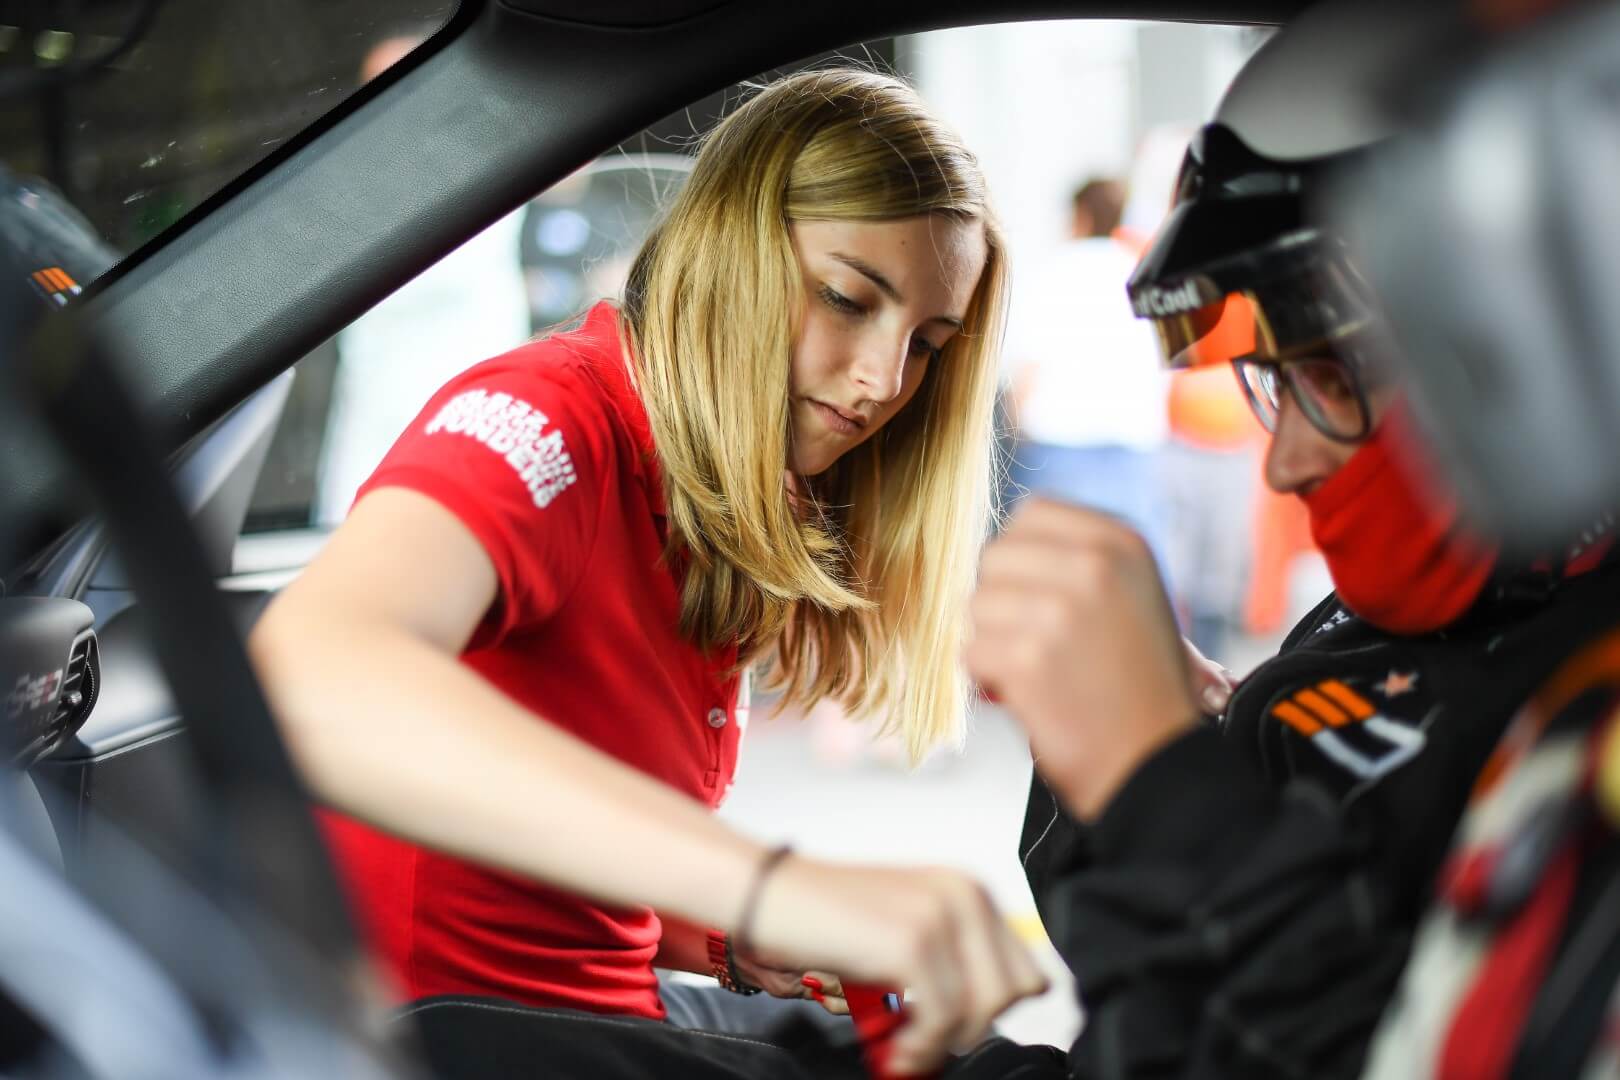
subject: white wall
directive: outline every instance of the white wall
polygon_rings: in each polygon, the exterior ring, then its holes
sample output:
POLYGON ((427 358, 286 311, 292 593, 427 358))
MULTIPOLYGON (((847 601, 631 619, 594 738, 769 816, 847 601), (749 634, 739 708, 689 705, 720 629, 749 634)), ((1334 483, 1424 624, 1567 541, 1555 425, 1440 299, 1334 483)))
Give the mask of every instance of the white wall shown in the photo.
POLYGON ((1136 48, 1134 24, 1109 22, 1047 22, 964 28, 921 35, 903 41, 900 62, 909 68, 929 103, 958 130, 983 163, 1017 263, 1063 237, 1068 221, 1067 198, 1077 183, 1096 173, 1121 174, 1128 165, 1132 149, 1134 114, 1132 91, 1136 48))
POLYGON ((1192 129, 1210 118, 1221 93, 1259 38, 1253 32, 1218 26, 1080 20, 1006 24, 955 29, 900 39, 896 58, 933 107, 959 131, 983 162, 1017 265, 1036 261, 1067 232, 1069 196, 1077 185, 1096 173, 1126 177, 1138 143, 1148 128, 1170 122, 1192 129))

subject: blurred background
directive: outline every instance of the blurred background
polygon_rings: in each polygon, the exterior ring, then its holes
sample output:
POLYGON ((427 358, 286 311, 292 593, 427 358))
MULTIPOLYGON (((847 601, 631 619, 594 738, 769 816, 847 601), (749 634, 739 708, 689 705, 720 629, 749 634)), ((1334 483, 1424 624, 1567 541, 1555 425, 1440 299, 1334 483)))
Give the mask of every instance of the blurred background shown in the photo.
MULTIPOLYGON (((1123 282, 1168 205, 1183 145, 1265 33, 1235 27, 1084 21, 971 28, 858 44, 841 56, 903 73, 981 157, 1011 245, 1015 289, 1003 371, 1004 502, 1011 508, 1028 490, 1103 507, 1130 519, 1154 546, 1185 632, 1207 654, 1242 675, 1273 651, 1289 625, 1330 588, 1296 501, 1267 496, 1260 480, 1260 434, 1228 370, 1166 377, 1146 325, 1130 317, 1123 282)), ((49 190, 88 221, 114 261, 252 175, 285 141, 420 47, 455 13, 452 0, 372 0, 362 3, 99 0, 46 5, 0 1, 0 77, 8 67, 71 66, 136 36, 102 79, 41 91, 39 108, 0 116, 0 179, 24 193, 49 190)), ((679 110, 500 220, 301 360, 223 587, 260 590, 291 579, 346 512, 355 490, 432 392, 454 374, 616 293, 640 236, 684 178, 695 139, 746 91, 741 86, 679 110)), ((724 814, 743 829, 814 853, 883 862, 937 862, 966 868, 985 880, 1022 934, 1049 959, 1054 991, 1007 1016, 1003 1030, 1018 1039, 1066 1044, 1079 1022, 1064 971, 1045 944, 1016 851, 1030 771, 1027 749, 1014 724, 989 705, 976 710, 961 754, 940 754, 916 770, 828 706, 808 716, 777 715, 757 696, 738 781, 724 814)))

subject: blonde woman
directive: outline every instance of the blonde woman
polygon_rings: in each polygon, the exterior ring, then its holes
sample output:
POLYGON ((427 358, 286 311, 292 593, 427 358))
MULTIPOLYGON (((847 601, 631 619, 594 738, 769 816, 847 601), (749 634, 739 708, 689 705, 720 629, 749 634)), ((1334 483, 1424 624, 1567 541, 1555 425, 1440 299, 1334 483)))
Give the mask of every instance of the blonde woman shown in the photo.
POLYGON ((250 644, 295 755, 318 793, 340 811, 329 831, 364 925, 408 998, 448 993, 662 1018, 654 962, 796 996, 806 969, 911 986, 917 1003, 894 1062, 922 1066, 1042 982, 979 888, 950 871, 864 871, 766 850, 709 817, 730 786, 741 732, 740 672, 762 660, 791 704, 831 697, 899 732, 916 755, 958 738, 965 696, 958 660, 968 596, 989 510, 992 396, 1007 270, 976 161, 900 81, 862 71, 825 71, 791 77, 757 93, 708 137, 687 183, 637 257, 623 304, 593 307, 581 323, 474 368, 446 385, 396 444, 318 560, 273 603, 250 644))

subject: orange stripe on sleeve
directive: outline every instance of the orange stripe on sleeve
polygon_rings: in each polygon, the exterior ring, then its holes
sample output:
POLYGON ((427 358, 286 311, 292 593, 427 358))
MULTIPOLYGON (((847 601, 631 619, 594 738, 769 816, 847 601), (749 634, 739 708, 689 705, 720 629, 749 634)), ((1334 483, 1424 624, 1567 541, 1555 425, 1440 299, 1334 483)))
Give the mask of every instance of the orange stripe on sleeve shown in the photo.
POLYGON ((66 290, 71 290, 77 288, 77 284, 71 276, 66 273, 66 271, 59 267, 54 267, 53 271, 62 284, 62 288, 66 290))
POLYGON ((1356 720, 1363 720, 1373 715, 1376 711, 1373 705, 1341 681, 1329 679, 1318 684, 1318 689, 1342 707, 1356 720))
POLYGON ((46 270, 40 270, 35 272, 30 276, 34 281, 42 287, 51 291, 55 291, 56 287, 52 282, 46 270))
POLYGON ((1293 700, 1319 717, 1332 727, 1340 727, 1350 722, 1350 715, 1314 689, 1304 689, 1294 695, 1293 700))
POLYGON ((1283 701, 1272 709, 1272 714, 1305 736, 1312 736, 1322 730, 1322 725, 1311 715, 1290 701, 1283 701))

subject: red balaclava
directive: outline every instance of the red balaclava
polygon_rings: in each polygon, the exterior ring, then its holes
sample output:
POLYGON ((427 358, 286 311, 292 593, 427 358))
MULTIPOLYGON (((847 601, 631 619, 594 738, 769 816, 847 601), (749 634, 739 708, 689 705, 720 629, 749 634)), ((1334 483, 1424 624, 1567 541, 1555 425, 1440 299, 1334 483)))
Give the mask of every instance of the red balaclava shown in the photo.
POLYGON ((1310 493, 1301 496, 1309 511, 1312 535, 1323 554, 1340 599, 1356 615, 1385 630, 1400 634, 1420 634, 1440 629, 1463 615, 1483 591, 1497 562, 1497 548, 1467 533, 1460 525, 1457 499, 1431 478, 1437 476, 1416 436, 1403 402, 1393 404, 1374 433, 1337 472, 1310 493))

